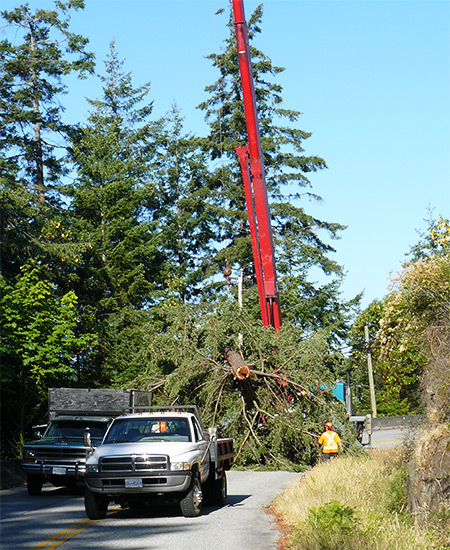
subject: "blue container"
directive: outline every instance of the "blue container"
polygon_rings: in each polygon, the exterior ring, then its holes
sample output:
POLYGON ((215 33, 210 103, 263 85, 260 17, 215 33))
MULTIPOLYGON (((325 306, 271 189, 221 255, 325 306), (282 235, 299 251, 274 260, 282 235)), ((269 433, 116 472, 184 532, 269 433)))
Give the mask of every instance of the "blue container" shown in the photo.
POLYGON ((341 400, 339 401, 345 402, 345 383, 343 382, 337 382, 336 385, 335 389, 333 389, 333 393, 337 399, 341 400))

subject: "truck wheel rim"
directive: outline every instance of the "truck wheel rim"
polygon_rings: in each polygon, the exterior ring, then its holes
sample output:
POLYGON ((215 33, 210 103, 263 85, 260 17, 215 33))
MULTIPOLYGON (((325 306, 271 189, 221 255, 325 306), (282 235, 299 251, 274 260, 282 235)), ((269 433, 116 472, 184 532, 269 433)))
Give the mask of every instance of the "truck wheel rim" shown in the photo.
POLYGON ((196 509, 200 508, 202 501, 202 492, 198 484, 195 484, 194 488, 193 489, 193 504, 196 509))
POLYGON ((221 490, 222 498, 225 499, 227 495, 227 490, 225 478, 223 478, 221 486, 221 490))

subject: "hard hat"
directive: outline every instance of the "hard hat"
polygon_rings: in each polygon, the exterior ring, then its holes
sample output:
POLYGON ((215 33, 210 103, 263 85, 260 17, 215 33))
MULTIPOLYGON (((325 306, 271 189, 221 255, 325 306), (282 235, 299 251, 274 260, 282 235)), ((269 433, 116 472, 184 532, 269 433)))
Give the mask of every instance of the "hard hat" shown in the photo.
POLYGON ((333 428, 333 424, 330 422, 326 422, 325 424, 325 428, 329 428, 331 429, 333 428))

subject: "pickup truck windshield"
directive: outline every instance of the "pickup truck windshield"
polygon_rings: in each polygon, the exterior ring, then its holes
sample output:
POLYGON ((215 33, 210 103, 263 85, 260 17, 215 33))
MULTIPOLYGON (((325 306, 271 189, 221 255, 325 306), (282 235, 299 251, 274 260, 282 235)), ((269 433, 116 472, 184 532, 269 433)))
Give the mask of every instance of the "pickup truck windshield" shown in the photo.
POLYGON ((171 441, 186 442, 191 441, 191 435, 188 420, 185 418, 151 417, 153 418, 133 418, 119 419, 115 420, 104 441, 104 444, 132 442, 171 441))
POLYGON ((109 424, 103 422, 72 420, 62 420, 60 421, 56 420, 51 422, 44 434, 43 439, 53 438, 72 439, 78 439, 82 440, 84 434, 88 429, 91 434, 91 437, 102 439, 109 424))

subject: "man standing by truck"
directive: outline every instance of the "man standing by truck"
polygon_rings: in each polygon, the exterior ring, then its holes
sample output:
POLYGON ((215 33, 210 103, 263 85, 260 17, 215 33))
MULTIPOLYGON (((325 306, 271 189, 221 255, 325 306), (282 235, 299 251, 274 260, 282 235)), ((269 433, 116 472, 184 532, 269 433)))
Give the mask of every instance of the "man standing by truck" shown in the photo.
POLYGON ((322 447, 322 456, 324 460, 329 460, 338 456, 339 451, 342 450, 342 444, 340 436, 335 432, 333 430, 333 424, 330 422, 325 422, 325 430, 319 438, 318 442, 322 447))

